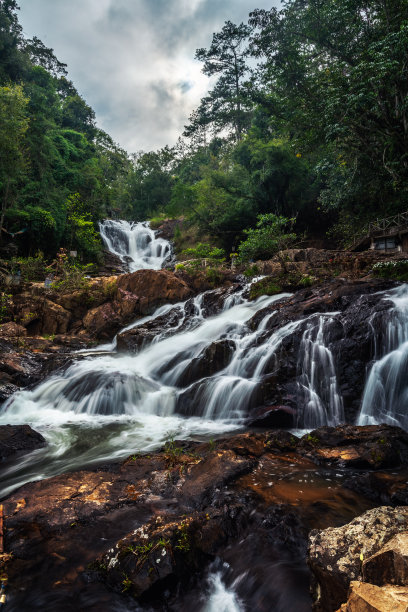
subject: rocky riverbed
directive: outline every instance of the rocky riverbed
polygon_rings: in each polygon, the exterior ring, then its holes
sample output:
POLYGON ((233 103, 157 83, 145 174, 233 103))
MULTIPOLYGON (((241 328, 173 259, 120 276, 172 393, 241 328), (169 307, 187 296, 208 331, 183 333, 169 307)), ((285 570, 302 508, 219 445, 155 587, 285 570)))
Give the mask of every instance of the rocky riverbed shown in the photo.
MULTIPOLYGON (((389 329, 395 322, 395 283, 369 278, 353 278, 358 267, 350 262, 350 276, 324 280, 302 290, 287 285, 287 293, 249 303, 245 278, 228 271, 221 286, 212 290, 206 278, 162 270, 147 270, 93 280, 87 291, 61 296, 34 286, 13 296, 13 321, 0 325, 0 391, 2 400, 24 387, 29 390, 6 404, 11 423, 29 405, 31 415, 41 414, 40 435, 25 425, 0 426, 1 473, 6 476, 8 490, 33 478, 4 500, 8 564, 10 610, 208 610, 216 589, 224 589, 238 610, 337 610, 343 603, 352 612, 382 600, 404 602, 405 573, 391 560, 405 557, 403 536, 408 530, 405 509, 408 497, 408 436, 402 429, 388 426, 329 426, 343 421, 354 423, 359 413, 367 372, 389 340, 389 329), (212 423, 206 433, 195 425, 180 438, 170 432, 153 440, 160 418, 177 432, 190 422, 212 423), (139 408, 140 394, 158 399, 141 420, 126 420, 129 401, 139 408), (91 351, 102 341, 110 356, 102 361, 91 351), (10 480, 14 464, 29 476, 10 480), (325 428, 312 426, 323 409, 325 428), (51 421, 57 414, 58 424, 50 438, 51 421), (70 412, 72 403, 84 405, 78 413, 70 412), (389 581, 398 591, 382 592, 389 581), (216 397, 218 401, 210 414, 207 405, 216 397), (88 426, 79 434, 85 416, 88 426), (216 433, 234 428, 235 434, 216 433), (378 536, 363 537, 365 530, 378 536)), ((293 266, 300 265, 293 253, 293 266)))

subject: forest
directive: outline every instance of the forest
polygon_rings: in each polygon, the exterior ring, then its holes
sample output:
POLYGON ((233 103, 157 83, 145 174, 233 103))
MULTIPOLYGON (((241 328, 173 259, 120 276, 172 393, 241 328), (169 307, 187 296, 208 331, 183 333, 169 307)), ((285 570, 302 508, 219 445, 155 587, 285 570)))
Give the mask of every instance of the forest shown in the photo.
POLYGON ((95 114, 70 81, 64 64, 37 38, 25 39, 19 22, 17 0, 0 0, 0 234, 4 245, 11 236, 18 242, 22 254, 53 256, 60 247, 78 250, 84 261, 96 261, 101 251, 97 222, 107 217, 133 220, 183 218, 182 231, 200 243, 223 249, 226 255, 236 250, 242 260, 269 257, 279 246, 299 240, 319 246, 347 247, 372 219, 405 211, 408 207, 408 53, 408 0, 287 0, 281 9, 253 10, 244 24, 225 23, 207 48, 196 49, 196 58, 213 85, 190 117, 176 145, 153 151, 128 154, 97 126, 95 114))

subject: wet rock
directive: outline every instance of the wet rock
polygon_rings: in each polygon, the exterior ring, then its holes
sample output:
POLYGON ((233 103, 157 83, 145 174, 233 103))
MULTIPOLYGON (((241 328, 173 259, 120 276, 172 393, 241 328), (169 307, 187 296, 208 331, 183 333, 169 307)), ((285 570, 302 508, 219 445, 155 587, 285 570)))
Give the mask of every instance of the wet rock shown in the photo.
POLYGON ((257 428, 255 427, 274 428, 289 428, 294 427, 296 411, 289 406, 267 406, 263 407, 260 407, 253 411, 251 413, 250 417, 247 422, 247 426, 257 428))
POLYGON ((181 321, 186 315, 186 308, 182 309, 177 307, 167 312, 164 316, 159 316, 152 320, 142 325, 133 328, 117 335, 117 351, 128 351, 134 353, 138 352, 144 347, 150 344, 158 334, 162 334, 171 335, 179 330, 179 325, 181 321))
POLYGON ((95 338, 111 338, 119 329, 139 316, 151 314, 155 309, 161 305, 183 301, 190 297, 192 293, 187 284, 170 271, 164 270, 152 270, 139 270, 133 273, 120 276, 117 281, 117 290, 113 300, 90 310, 83 319, 84 328, 95 338))
POLYGON ((407 462, 408 458, 408 434, 399 428, 386 425, 361 426, 346 425, 335 427, 324 427, 317 429, 302 437, 299 449, 309 458, 321 465, 327 464, 336 465, 340 467, 350 467, 362 469, 374 469, 395 467, 407 462))
POLYGON ((235 342, 228 340, 219 340, 211 344, 204 349, 200 355, 190 360, 187 366, 175 381, 175 385, 182 388, 187 386, 203 378, 212 376, 216 373, 222 370, 227 366, 231 359, 235 348, 235 342))
POLYGON ((324 339, 325 345, 335 357, 335 364, 338 387, 343 399, 346 421, 354 422, 360 408, 360 399, 365 385, 367 365, 373 359, 374 343, 374 332, 381 343, 381 331, 383 319, 392 307, 381 292, 392 287, 395 283, 374 279, 367 281, 348 281, 335 279, 314 287, 297 291, 292 297, 281 300, 257 312, 249 322, 250 328, 255 330, 268 314, 272 315, 265 325, 264 339, 268 337, 292 322, 300 322, 289 334, 283 337, 276 355, 265 368, 260 403, 267 405, 288 405, 295 409, 299 407, 300 424, 305 399, 298 384, 300 370, 299 351, 306 329, 313 328, 316 336, 322 313, 338 313, 332 317, 326 316, 324 320, 324 339), (373 318, 373 313, 385 313, 373 318))
POLYGON ((342 605, 339 612, 406 612, 408 605, 408 587, 401 587, 389 586, 381 588, 374 585, 356 581, 352 581, 349 596, 347 603, 342 605))
POLYGON ((317 612, 333 612, 339 608, 341 604, 347 600, 347 595, 350 583, 361 576, 362 566, 362 560, 375 554, 397 534, 408 530, 408 508, 383 506, 368 511, 343 527, 331 528, 320 531, 313 530, 309 536, 308 563, 313 575, 312 588, 314 603, 313 609, 317 612))
POLYGON ((408 533, 400 533, 395 536, 380 550, 368 559, 364 560, 362 571, 364 581, 379 586, 383 586, 388 584, 408 586, 408 533))
POLYGON ((46 446, 46 441, 42 435, 35 431, 28 425, 4 425, 0 427, 0 461, 7 460, 14 456, 29 452, 36 449, 46 446))

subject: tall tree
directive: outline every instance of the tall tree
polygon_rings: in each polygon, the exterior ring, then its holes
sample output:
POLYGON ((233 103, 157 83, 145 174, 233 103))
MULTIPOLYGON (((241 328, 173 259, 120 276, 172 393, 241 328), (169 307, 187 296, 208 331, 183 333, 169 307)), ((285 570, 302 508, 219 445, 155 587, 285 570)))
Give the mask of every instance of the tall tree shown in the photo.
POLYGON ((25 134, 28 128, 27 107, 28 101, 24 94, 21 86, 15 85, 8 87, 0 87, 0 187, 1 201, 0 224, 0 241, 2 234, 5 214, 7 209, 11 204, 15 195, 15 190, 25 164, 24 149, 24 140, 25 134))
POLYGON ((221 31, 213 35, 212 45, 208 49, 202 48, 197 50, 195 58, 204 63, 202 72, 208 76, 219 76, 213 89, 203 98, 199 107, 190 118, 190 123, 186 128, 185 135, 191 136, 206 126, 211 126, 214 134, 232 129, 236 141, 241 140, 244 129, 248 126, 251 105, 244 81, 248 73, 248 67, 246 63, 247 51, 246 45, 251 29, 245 24, 236 25, 231 22, 227 21, 221 31))

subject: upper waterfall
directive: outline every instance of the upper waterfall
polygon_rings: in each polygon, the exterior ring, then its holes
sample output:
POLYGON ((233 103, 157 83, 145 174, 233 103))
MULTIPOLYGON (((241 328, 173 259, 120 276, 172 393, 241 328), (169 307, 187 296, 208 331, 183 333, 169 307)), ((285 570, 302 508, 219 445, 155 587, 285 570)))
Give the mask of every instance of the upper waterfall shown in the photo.
POLYGON ((150 228, 148 222, 130 222, 123 220, 113 220, 109 219, 100 223, 100 234, 105 245, 108 250, 119 257, 123 263, 129 267, 129 271, 133 272, 140 269, 158 269, 162 268, 164 263, 170 258, 172 250, 169 242, 165 239, 156 237, 156 232, 150 228))

